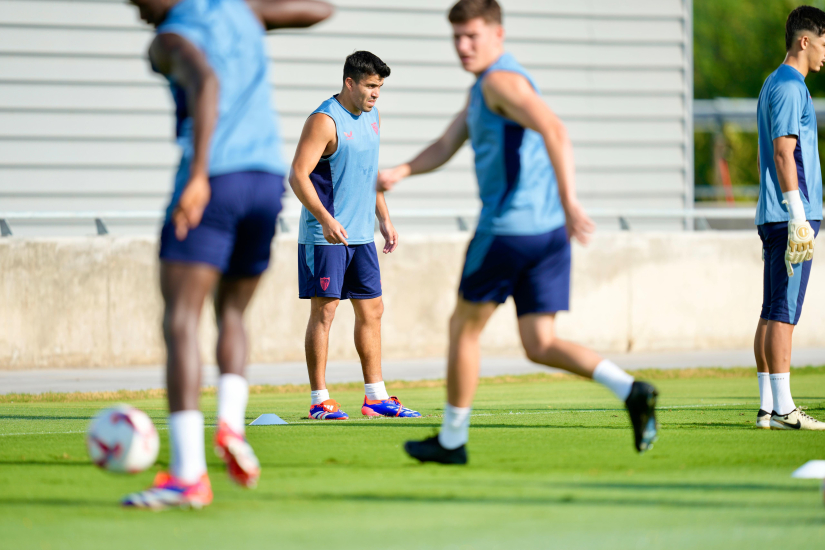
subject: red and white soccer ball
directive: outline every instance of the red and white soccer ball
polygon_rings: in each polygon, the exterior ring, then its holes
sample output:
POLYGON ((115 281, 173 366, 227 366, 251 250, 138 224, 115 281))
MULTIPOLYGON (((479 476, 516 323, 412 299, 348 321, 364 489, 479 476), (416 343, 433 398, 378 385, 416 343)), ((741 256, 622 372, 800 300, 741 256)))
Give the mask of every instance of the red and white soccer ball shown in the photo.
POLYGON ((99 412, 92 420, 87 431, 86 442, 90 459, 99 467, 116 473, 137 473, 145 470, 154 464, 159 450, 159 438, 156 428, 146 413, 128 405, 120 404, 99 412))

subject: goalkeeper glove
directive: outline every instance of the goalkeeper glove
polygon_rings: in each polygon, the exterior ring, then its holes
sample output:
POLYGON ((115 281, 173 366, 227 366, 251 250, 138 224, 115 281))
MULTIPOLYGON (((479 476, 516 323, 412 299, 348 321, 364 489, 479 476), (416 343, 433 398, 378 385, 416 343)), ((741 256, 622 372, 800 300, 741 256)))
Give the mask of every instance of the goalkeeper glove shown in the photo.
POLYGON ((782 203, 787 205, 791 218, 788 224, 788 238, 785 256, 785 260, 788 276, 793 278, 794 272, 792 264, 798 264, 812 259, 814 250, 814 232, 809 222, 805 219, 804 206, 801 201, 798 190, 783 193, 786 199, 782 203))

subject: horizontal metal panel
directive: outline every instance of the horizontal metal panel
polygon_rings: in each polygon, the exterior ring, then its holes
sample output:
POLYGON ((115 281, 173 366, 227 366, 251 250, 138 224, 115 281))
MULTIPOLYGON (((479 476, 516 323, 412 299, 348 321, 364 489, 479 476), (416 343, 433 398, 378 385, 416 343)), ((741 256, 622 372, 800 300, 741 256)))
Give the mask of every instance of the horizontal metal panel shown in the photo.
MULTIPOLYGON (((149 140, 171 142, 174 138, 174 124, 172 114, 62 113, 7 112, 0 112, 0 138, 51 139, 110 139, 140 141, 149 140)), ((675 121, 582 121, 574 120, 566 125, 574 143, 626 143, 655 144, 663 141, 680 142, 683 138, 683 123, 675 121)), ((382 143, 418 143, 422 146, 436 139, 446 128, 449 119, 435 120, 426 120, 383 115, 382 120, 382 143)), ((304 115, 291 115, 280 118, 283 137, 293 143, 297 142, 306 119, 304 115)))
MULTIPOLYGON (((168 197, 174 177, 174 167, 158 170, 74 169, 69 170, 41 168, 14 169, 8 168, 0 169, 0 197, 14 196, 35 198, 41 195, 65 197, 95 195, 115 199, 126 197, 140 197, 149 198, 168 197)), ((581 196, 588 196, 650 193, 654 194, 682 192, 684 183, 684 171, 671 169, 661 171, 601 173, 578 172, 576 180, 577 188, 581 196)), ((467 167, 463 169, 440 170, 430 174, 412 177, 402 181, 389 195, 400 197, 448 197, 464 199, 476 197, 478 192, 475 172, 467 167)))
POLYGON ((93 27, 97 26, 131 28, 144 26, 138 15, 138 9, 123 2, 45 1, 17 0, 2 0, 0 4, 0 24, 22 24, 52 26, 84 26, 93 27))
MULTIPOLYGON (((390 64, 398 62, 435 63, 457 66, 457 61, 450 38, 425 40, 376 36, 349 36, 335 37, 319 35, 302 34, 285 36, 269 35, 266 40, 270 56, 277 60, 303 59, 337 61, 356 49, 365 49, 373 52, 390 64)), ((682 45, 658 45, 644 46, 615 44, 609 47, 590 43, 581 44, 520 42, 512 42, 508 48, 522 63, 549 66, 578 67, 680 67, 684 64, 682 45)), ((152 37, 150 32, 126 32, 114 30, 96 30, 49 28, 26 28, 6 27, 0 34, 0 53, 30 53, 72 55, 99 55, 137 56, 145 52, 152 37)))
MULTIPOLYGON (((151 72, 147 61, 140 59, 71 58, 57 56, 32 57, 16 55, 0 55, 0 82, 15 83, 84 83, 105 85, 122 84, 162 87, 166 85, 163 78, 151 72)), ((650 71, 578 69, 537 69, 529 70, 544 94, 556 92, 653 94, 665 92, 680 93, 684 90, 684 76, 681 70, 650 71)), ((417 89, 467 91, 474 81, 474 77, 457 67, 433 66, 400 63, 392 66, 393 74, 385 81, 384 92, 389 93, 396 89, 417 89)), ((339 62, 303 62, 277 61, 271 64, 270 79, 276 86, 312 90, 334 90, 341 86, 343 59, 339 62)))
MULTIPOLYGON (((579 0, 575 1, 565 0, 499 0, 506 20, 508 13, 550 14, 559 16, 572 15, 588 15, 614 18, 618 16, 629 16, 650 18, 681 17, 684 9, 682 0, 629 0, 620 2, 616 0, 579 0)), ((409 9, 412 4, 399 0, 332 0, 334 5, 346 8, 400 9, 409 9)), ((455 3, 451 0, 418 0, 413 4, 416 9, 442 10, 445 12, 455 3)))
MULTIPOLYGON (((369 36, 353 37, 329 37, 305 34, 290 36, 269 35, 266 39, 270 56, 274 59, 307 59, 330 60, 338 59, 354 50, 369 50, 391 65, 395 62, 437 63, 458 65, 451 39, 437 40, 419 40, 407 38, 390 38, 369 36)), ((682 45, 640 46, 619 44, 608 47, 595 44, 545 44, 514 42, 507 47, 522 63, 549 66, 580 67, 584 66, 603 67, 680 67, 684 65, 682 45)))
MULTIPOLYGON (((42 141, 35 144, 25 141, 5 141, 0 148, 0 167, 25 166, 54 166, 149 167, 165 168, 173 166, 180 159, 176 145, 150 142, 114 142, 42 141)), ((577 166, 584 168, 612 168, 643 167, 648 168, 682 166, 684 162, 684 150, 679 144, 659 147, 597 146, 578 147, 575 151, 577 166)), ((399 145, 389 144, 381 147, 380 156, 381 166, 393 165, 410 160, 420 149, 420 145, 399 145)), ((459 151, 451 162, 451 166, 466 167, 471 165, 472 154, 466 145, 459 151)), ((286 159, 291 159, 291 148, 287 146, 284 151, 286 159)))
POLYGON ((63 169, 33 168, 20 169, 0 168, 0 197, 16 193, 20 195, 54 194, 60 196, 91 194, 98 194, 102 196, 140 195, 151 196, 165 196, 171 189, 175 170, 171 167, 166 169, 152 170, 63 169))
MULTIPOLYGON (((0 109, 78 109, 101 112, 112 111, 146 111, 159 113, 172 111, 172 102, 169 92, 163 88, 147 88, 130 86, 50 85, 0 84, 0 109)), ((618 96, 614 95, 549 94, 543 97, 553 110, 563 117, 569 116, 586 118, 623 116, 683 118, 684 114, 684 100, 679 94, 647 97, 618 96)), ((382 113, 413 116, 440 115, 450 117, 465 107, 467 96, 465 92, 396 91, 382 95, 378 107, 382 113)), ((275 104, 279 111, 297 115, 311 112, 336 90, 332 88, 326 93, 309 94, 301 90, 281 89, 275 93, 275 104)))
MULTIPOLYGON (((546 1, 502 2, 506 19, 505 24, 510 37, 542 37, 557 34, 564 38, 573 39, 592 33, 597 38, 626 37, 647 40, 665 39, 681 32, 680 18, 682 11, 679 1, 624 2, 620 3, 610 0, 595 5, 591 2, 563 2, 554 4, 546 1), (627 20, 642 26, 638 35, 624 33, 627 20)), ((395 27, 403 34, 431 35, 451 32, 446 13, 451 3, 442 1, 435 11, 419 1, 414 4, 381 0, 378 6, 361 3, 345 6, 328 20, 316 26, 312 31, 320 33, 350 33, 354 30, 384 32, 395 27)), ((124 3, 2 0, 0 4, 0 24, 123 28, 129 30, 146 27, 139 19, 137 9, 124 3)))

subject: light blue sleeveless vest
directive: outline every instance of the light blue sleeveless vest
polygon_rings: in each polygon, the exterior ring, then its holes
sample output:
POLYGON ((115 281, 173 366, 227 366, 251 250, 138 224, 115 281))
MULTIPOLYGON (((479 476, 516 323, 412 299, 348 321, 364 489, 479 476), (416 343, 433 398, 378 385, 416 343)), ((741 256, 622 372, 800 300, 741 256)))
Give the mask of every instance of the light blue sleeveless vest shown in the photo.
POLYGON ((475 154, 475 165, 482 208, 476 232, 500 235, 534 235, 549 232, 565 224, 565 216, 559 199, 556 176, 541 135, 493 112, 486 105, 482 91, 482 83, 486 75, 495 71, 507 71, 523 75, 538 93, 538 88, 530 75, 509 53, 505 53, 479 77, 471 90, 467 121, 471 143, 475 154))
MULTIPOLYGON (((243 0, 183 0, 170 9, 166 18, 157 29, 157 34, 170 33, 180 35, 201 50, 218 78, 220 87, 217 124, 211 141, 209 168, 210 177, 242 171, 263 171, 284 176, 287 167, 282 158, 282 140, 271 98, 272 91, 268 75, 268 62, 264 41, 265 29, 243 0)), ((184 91, 170 78, 169 83, 176 105, 177 141, 182 150, 182 157, 176 180, 176 187, 172 202, 173 207, 189 177, 189 168, 193 153, 193 120, 189 112, 184 91)))
MULTIPOLYGON (((351 245, 364 244, 374 242, 376 195, 376 182, 378 167, 380 132, 378 111, 362 112, 358 117, 352 114, 333 96, 318 107, 312 114, 321 113, 330 117, 335 122, 338 144, 336 151, 327 158, 322 158, 311 174, 310 178, 324 206, 345 229, 349 235, 347 242, 351 245)), ((330 244, 324 238, 321 225, 306 208, 302 208, 299 231, 299 244, 330 244)))

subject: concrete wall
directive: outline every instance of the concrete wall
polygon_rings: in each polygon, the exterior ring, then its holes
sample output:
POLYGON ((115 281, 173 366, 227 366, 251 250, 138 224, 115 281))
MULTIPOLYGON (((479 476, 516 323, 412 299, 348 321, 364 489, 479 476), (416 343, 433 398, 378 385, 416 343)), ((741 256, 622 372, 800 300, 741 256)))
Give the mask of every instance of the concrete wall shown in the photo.
MULTIPOLYGON (((586 249, 576 245, 574 253, 572 312, 559 315, 559 335, 605 351, 633 351, 749 348, 761 304, 761 275, 760 244, 755 232, 701 233, 678 234, 602 233, 586 249)), ((99 237, 56 239, 0 239, 0 369, 85 366, 98 367, 163 363, 164 355, 160 330, 161 302, 157 286, 156 241, 146 238, 99 237)), ((445 354, 447 321, 455 300, 455 291, 466 245, 466 236, 431 238, 402 236, 402 246, 392 255, 381 258, 386 308, 383 330, 385 356, 396 358, 433 357, 445 354)), ((252 362, 303 360, 303 337, 309 303, 297 299, 297 244, 290 238, 278 238, 273 267, 267 274, 248 314, 252 362)), ((814 267, 795 343, 800 346, 821 346, 825 312, 825 269, 814 267)), ((509 301, 494 317, 483 338, 486 354, 520 354, 513 305, 509 301)), ((350 305, 342 304, 331 336, 330 359, 356 358, 352 341, 353 317, 350 305)), ((201 329, 205 361, 213 362, 214 316, 207 307, 201 329)), ((821 251, 825 245, 820 237, 818 246, 821 251)))

